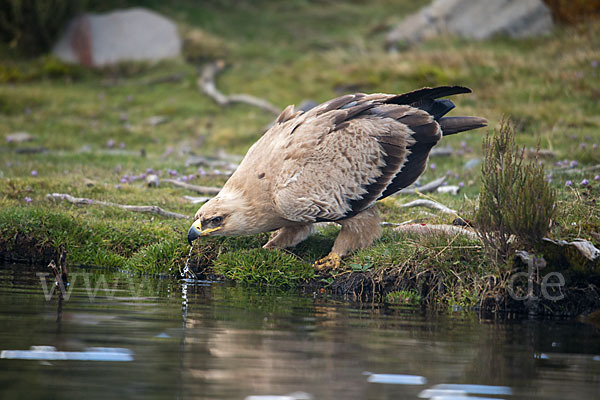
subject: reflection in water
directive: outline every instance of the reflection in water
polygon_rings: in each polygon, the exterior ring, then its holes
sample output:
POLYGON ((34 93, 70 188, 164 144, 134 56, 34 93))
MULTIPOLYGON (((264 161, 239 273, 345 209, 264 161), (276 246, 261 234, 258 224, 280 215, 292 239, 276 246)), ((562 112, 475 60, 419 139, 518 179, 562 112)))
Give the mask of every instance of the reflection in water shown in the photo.
POLYGON ((65 360, 88 361, 111 361, 116 362, 133 361, 133 354, 129 349, 116 348, 94 347, 84 349, 84 351, 73 351, 69 352, 63 351, 59 351, 53 346, 32 346, 30 350, 3 350, 0 354, 1 359, 41 360, 65 360))
POLYGON ((265 399, 276 395, 280 399, 411 399, 455 396, 471 398, 595 399, 600 388, 600 336, 597 328, 570 321, 511 321, 503 323, 481 320, 472 314, 446 314, 424 313, 417 309, 371 304, 351 304, 321 296, 300 295, 291 291, 261 290, 217 283, 143 278, 97 270, 77 270, 95 290, 90 291, 84 278, 73 281, 69 298, 64 298, 59 331, 56 320, 57 295, 46 301, 40 279, 24 265, 0 269, 0 350, 21 351, 34 346, 54 346, 59 353, 83 353, 97 347, 127 349, 133 360, 129 362, 91 362, 83 360, 30 360, 0 359, 0 398, 142 398, 265 399))

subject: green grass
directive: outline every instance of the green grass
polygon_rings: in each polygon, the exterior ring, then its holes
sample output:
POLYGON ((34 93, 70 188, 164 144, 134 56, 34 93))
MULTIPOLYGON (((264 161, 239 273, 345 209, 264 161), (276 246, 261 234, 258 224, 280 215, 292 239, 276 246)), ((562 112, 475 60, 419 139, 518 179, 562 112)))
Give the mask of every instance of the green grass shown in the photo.
MULTIPOLYGON (((62 244, 68 249, 70 263, 123 268, 161 274, 180 268, 187 254, 186 232, 191 220, 173 220, 106 207, 78 206, 47 200, 45 194, 57 192, 126 204, 151 205, 192 216, 198 207, 184 200, 185 190, 169 187, 147 188, 141 181, 119 183, 124 174, 138 176, 151 167, 165 177, 171 169, 181 175, 198 174, 197 167, 186 166, 186 159, 193 154, 214 155, 221 150, 240 157, 262 133, 273 117, 246 104, 222 108, 200 93, 196 85, 198 66, 182 59, 154 64, 130 64, 94 71, 64 65, 47 56, 25 60, 4 47, 0 52, 0 253, 45 263, 62 244), (36 138, 27 144, 5 143, 4 134, 26 130, 36 138), (176 74, 184 77, 179 80, 151 85, 153 80, 176 74), (149 116, 166 116, 166 123, 153 126, 147 123, 149 116), (46 149, 38 154, 16 151, 34 147, 46 149)), ((415 2, 385 0, 336 2, 295 0, 286 2, 249 1, 229 2, 179 0, 167 3, 150 0, 141 2, 174 18, 183 29, 203 29, 217 43, 226 43, 224 57, 229 66, 218 78, 218 87, 225 93, 247 93, 266 99, 280 107, 310 99, 320 102, 346 92, 404 92, 423 86, 458 84, 472 87, 474 94, 453 97, 458 108, 452 114, 485 116, 496 129, 504 115, 514 122, 518 144, 552 150, 557 157, 543 160, 557 194, 557 214, 548 236, 559 239, 585 238, 600 246, 600 219, 598 170, 579 173, 553 165, 561 159, 576 160, 582 168, 600 164, 600 66, 600 21, 591 21, 577 26, 557 28, 550 36, 524 40, 501 38, 478 42, 443 37, 394 55, 383 51, 385 30, 420 5, 415 2)), ((493 269, 477 241, 439 237, 429 238, 402 235, 385 228, 383 237, 375 246, 350 256, 338 277, 325 277, 324 284, 365 276, 377 283, 382 276, 407 278, 396 283, 396 291, 415 291, 423 302, 472 306, 488 289, 486 277, 503 273, 493 269)), ((291 286, 312 279, 311 263, 328 252, 337 230, 328 228, 289 253, 262 251, 267 235, 229 239, 210 239, 197 243, 192 265, 239 281, 291 286)), ((460 195, 434 194, 430 197, 458 211, 464 218, 473 219, 480 187, 481 164, 466 170, 465 163, 480 157, 484 129, 445 138, 442 145, 453 146, 456 155, 432 159, 421 181, 426 182, 448 173, 448 184, 464 185, 460 195)), ((451 223, 454 217, 415 209, 399 209, 398 203, 415 199, 413 195, 385 200, 380 206, 384 221, 396 222, 451 223)), ((220 186, 224 178, 200 176, 192 183, 220 186)), ((131 4, 116 0, 100 7, 131 4)))

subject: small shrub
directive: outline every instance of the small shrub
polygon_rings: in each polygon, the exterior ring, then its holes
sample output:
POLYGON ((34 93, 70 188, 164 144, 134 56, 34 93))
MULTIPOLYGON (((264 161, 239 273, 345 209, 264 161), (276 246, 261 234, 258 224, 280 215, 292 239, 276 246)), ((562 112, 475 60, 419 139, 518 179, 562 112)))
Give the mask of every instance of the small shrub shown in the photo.
POLYGON ((600 17, 600 0, 544 0, 546 4, 550 9, 555 20, 565 23, 576 23, 587 18, 600 17))
POLYGON ((536 159, 525 161, 524 150, 516 145, 514 130, 508 121, 504 121, 498 133, 488 134, 483 144, 482 187, 479 199, 479 207, 476 213, 476 225, 480 236, 495 261, 504 261, 518 248, 524 246, 528 249, 534 248, 546 233, 555 210, 554 204, 556 195, 545 178, 544 171, 536 159))
POLYGON ((210 60, 225 58, 228 52, 228 45, 223 39, 196 28, 182 28, 183 46, 183 55, 188 62, 199 63, 210 60))
POLYGON ((17 48, 27 53, 33 54, 43 52, 52 46, 58 35, 64 28, 69 19, 82 10, 85 0, 0 0, 0 40, 13 48, 17 48))

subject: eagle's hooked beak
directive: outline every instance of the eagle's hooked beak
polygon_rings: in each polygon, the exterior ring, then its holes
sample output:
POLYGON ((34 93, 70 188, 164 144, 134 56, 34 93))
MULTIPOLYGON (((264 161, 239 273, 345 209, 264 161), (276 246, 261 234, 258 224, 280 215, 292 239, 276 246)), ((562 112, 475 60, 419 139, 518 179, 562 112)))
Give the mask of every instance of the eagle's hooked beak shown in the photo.
POLYGON ((188 232, 188 242, 191 246, 193 241, 199 237, 204 236, 206 236, 212 232, 216 231, 222 228, 218 227, 214 228, 209 228, 202 230, 201 223, 201 219, 197 219, 191 226, 188 232))

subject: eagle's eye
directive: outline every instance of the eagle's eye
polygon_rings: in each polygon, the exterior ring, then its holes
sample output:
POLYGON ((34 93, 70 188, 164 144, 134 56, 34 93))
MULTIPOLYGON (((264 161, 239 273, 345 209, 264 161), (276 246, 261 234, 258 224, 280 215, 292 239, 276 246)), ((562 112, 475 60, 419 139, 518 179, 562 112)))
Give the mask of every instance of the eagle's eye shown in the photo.
POLYGON ((215 217, 214 217, 209 221, 213 224, 216 225, 220 225, 223 221, 223 217, 219 216, 215 217))

